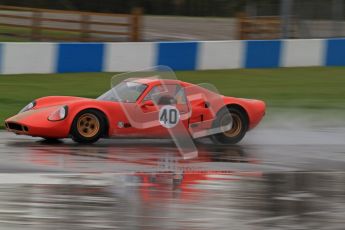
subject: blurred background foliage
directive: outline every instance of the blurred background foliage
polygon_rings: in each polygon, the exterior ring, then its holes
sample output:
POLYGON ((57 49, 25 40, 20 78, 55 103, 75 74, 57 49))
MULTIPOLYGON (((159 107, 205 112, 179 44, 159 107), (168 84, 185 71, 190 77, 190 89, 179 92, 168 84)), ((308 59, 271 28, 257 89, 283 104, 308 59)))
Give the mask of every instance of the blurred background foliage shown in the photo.
MULTIPOLYGON (((120 13, 128 13, 133 7, 140 7, 144 9, 145 14, 160 15, 173 15, 196 16, 212 16, 229 17, 233 16, 238 12, 244 10, 247 0, 0 0, 0 4, 5 5, 10 5, 42 8, 89 11, 120 13)), ((276 10, 279 0, 258 0, 259 3, 269 6, 272 12, 278 13, 279 11, 276 10)))
MULTIPOLYGON (((43 8, 69 10, 74 10, 117 13, 128 13, 135 7, 139 7, 143 8, 145 14, 158 15, 172 15, 197 16, 235 17, 236 13, 246 11, 247 13, 251 11, 250 9, 255 9, 255 15, 279 15, 282 0, 0 0, 1 5, 21 6, 43 8)), ((308 18, 321 19, 325 19, 329 18, 336 7, 341 7, 345 12, 345 4, 340 4, 341 0, 295 0, 293 5, 293 11, 301 13, 308 18)))

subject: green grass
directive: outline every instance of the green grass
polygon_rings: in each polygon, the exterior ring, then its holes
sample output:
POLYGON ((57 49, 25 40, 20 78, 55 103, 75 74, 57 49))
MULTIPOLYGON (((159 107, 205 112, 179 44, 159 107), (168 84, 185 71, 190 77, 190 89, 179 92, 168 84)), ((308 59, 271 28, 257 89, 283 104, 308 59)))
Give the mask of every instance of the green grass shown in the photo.
MULTIPOLYGON (((345 67, 339 67, 330 68, 320 67, 314 67, 312 68, 288 68, 266 69, 243 69, 231 70, 199 71, 195 72, 189 71, 185 71, 177 72, 177 77, 182 80, 194 83, 201 83, 206 82, 214 84, 222 94, 240 97, 261 99, 265 101, 269 109, 291 108, 298 109, 341 111, 345 111, 345 67)), ((49 95, 71 95, 95 98, 110 88, 110 79, 115 74, 109 73, 78 73, 76 74, 36 74, 14 75, 0 75, 0 124, 2 125, 4 119, 16 113, 25 105, 36 98, 49 95)))

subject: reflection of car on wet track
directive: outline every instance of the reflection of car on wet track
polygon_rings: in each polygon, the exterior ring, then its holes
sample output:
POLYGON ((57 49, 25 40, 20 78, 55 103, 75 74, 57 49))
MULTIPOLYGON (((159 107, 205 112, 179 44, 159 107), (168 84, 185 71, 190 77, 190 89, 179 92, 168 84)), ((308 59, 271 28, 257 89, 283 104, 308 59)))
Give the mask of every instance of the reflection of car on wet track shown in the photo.
POLYGON ((248 130, 254 128, 260 121, 265 113, 265 105, 263 101, 245 99, 223 96, 200 86, 176 80, 165 80, 150 78, 130 78, 121 82, 97 99, 92 99, 68 96, 50 96, 40 98, 28 104, 16 115, 7 119, 5 123, 7 130, 19 134, 42 137, 48 139, 57 139, 70 137, 77 142, 84 143, 92 143, 103 137, 169 138, 168 129, 179 123, 188 130, 192 137, 196 138, 199 131, 204 131, 203 136, 210 136, 215 143, 226 144, 231 144, 239 142, 248 130), (168 105, 177 110, 168 110, 162 112, 161 108, 168 105), (219 126, 220 131, 213 133, 207 131, 219 126), (165 126, 162 122, 170 122, 169 126, 165 126))

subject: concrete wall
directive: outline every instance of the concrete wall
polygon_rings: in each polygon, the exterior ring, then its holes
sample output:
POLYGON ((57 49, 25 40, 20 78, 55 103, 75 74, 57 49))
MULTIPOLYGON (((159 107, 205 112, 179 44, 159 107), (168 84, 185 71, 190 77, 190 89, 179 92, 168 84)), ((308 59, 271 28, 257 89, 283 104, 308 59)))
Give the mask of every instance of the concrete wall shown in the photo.
POLYGON ((116 72, 138 70, 157 65, 166 65, 176 70, 195 70, 218 69, 247 68, 266 68, 308 66, 345 66, 345 39, 296 39, 292 40, 285 40, 215 41, 175 42, 152 42, 130 43, 0 43, 0 74, 36 73, 92 72, 116 72))

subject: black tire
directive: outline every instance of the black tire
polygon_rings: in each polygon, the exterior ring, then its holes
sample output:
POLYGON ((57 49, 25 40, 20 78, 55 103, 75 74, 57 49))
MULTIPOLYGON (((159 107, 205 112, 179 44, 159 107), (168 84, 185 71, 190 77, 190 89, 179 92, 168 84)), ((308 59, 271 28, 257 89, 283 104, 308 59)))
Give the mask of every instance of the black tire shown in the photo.
POLYGON ((96 142, 101 137, 105 130, 106 126, 105 118, 104 117, 102 113, 96 110, 90 109, 86 109, 77 114, 77 115, 74 119, 72 124, 70 133, 74 141, 79 143, 88 144, 96 142))
POLYGON ((231 129, 225 132, 215 134, 211 136, 211 139, 214 143, 219 144, 235 144, 241 141, 245 135, 248 129, 249 124, 247 116, 242 110, 235 107, 231 107, 229 108, 228 109, 229 113, 226 111, 227 110, 222 110, 217 114, 217 118, 214 123, 214 127, 220 127, 222 120, 229 116, 229 114, 231 115, 233 124, 231 129))

